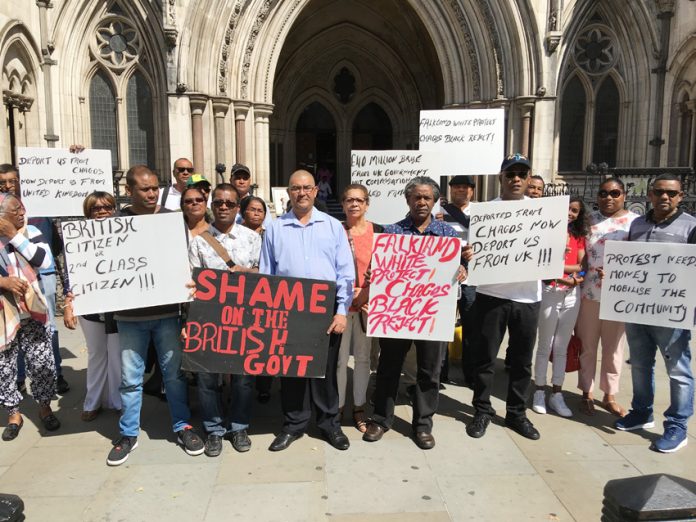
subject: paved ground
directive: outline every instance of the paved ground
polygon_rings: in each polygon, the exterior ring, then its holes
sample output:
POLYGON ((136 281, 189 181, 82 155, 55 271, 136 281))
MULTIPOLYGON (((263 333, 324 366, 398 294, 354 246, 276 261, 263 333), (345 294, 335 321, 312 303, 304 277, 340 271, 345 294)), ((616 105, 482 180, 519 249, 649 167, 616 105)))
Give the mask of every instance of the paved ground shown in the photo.
MULTIPOLYGON (((257 406, 251 436, 254 448, 246 454, 237 454, 227 442, 221 458, 189 457, 174 443, 165 403, 147 396, 143 408, 143 428, 138 448, 123 467, 109 468, 105 463, 111 439, 117 435, 117 414, 109 411, 90 424, 79 420, 85 379, 86 352, 81 334, 61 331, 65 374, 73 389, 53 404, 64 427, 51 435, 39 431, 36 409, 30 398, 23 403, 26 423, 17 441, 0 443, 0 469, 2 491, 19 494, 26 502, 27 521, 76 521, 203 520, 354 521, 541 520, 599 521, 604 483, 609 479, 664 472, 696 480, 696 440, 675 455, 660 455, 647 449, 660 430, 634 433, 615 432, 610 415, 601 411, 591 418, 577 416, 571 419, 528 413, 542 433, 541 441, 529 441, 501 426, 500 418, 483 439, 475 440, 466 436, 463 425, 471 420, 471 391, 450 385, 443 393, 434 431, 438 446, 430 451, 420 451, 409 438, 410 406, 398 405, 399 423, 377 444, 364 443, 348 420, 343 424, 353 446, 347 452, 336 451, 311 433, 278 455, 266 450, 279 426, 279 404, 276 387, 270 404, 257 406)), ((658 364, 657 411, 663 411, 669 394, 662 361, 658 364)), ((627 404, 630 387, 630 367, 626 367, 621 402, 627 404)), ((495 408, 504 413, 503 385, 496 390, 495 408)), ((574 389, 566 394, 571 408, 577 409, 579 398, 574 389)), ((570 375, 566 388, 575 384, 575 375, 570 375)))

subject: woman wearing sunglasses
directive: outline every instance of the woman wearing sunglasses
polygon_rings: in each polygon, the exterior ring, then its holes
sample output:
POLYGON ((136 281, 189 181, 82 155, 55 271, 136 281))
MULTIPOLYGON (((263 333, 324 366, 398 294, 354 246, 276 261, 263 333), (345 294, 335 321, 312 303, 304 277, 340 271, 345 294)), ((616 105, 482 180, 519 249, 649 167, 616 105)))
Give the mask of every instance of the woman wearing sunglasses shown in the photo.
POLYGON ((180 203, 189 234, 189 240, 195 237, 209 228, 209 218, 207 215, 207 195, 199 188, 191 186, 186 188, 182 194, 180 203))
POLYGON ((598 346, 601 340, 602 350, 599 385, 604 394, 601 404, 607 411, 621 418, 626 414, 626 410, 615 401, 615 396, 618 391, 624 348, 624 324, 620 322, 601 320, 599 316, 604 248, 607 240, 626 240, 631 223, 638 215, 624 208, 625 200, 625 190, 623 182, 616 178, 609 178, 600 185, 598 193, 598 202, 599 210, 590 214, 590 230, 586 244, 587 273, 583 284, 581 305, 575 332, 581 340, 580 368, 578 376, 578 387, 583 393, 581 411, 588 415, 594 415, 594 405, 593 392, 596 371, 598 346))

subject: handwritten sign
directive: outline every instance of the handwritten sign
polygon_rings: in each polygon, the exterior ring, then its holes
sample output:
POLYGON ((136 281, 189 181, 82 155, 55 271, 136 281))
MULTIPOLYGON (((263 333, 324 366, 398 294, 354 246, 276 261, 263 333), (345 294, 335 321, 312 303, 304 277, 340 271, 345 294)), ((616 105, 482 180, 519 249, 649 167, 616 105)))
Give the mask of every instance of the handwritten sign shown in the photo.
POLYGON ((433 153, 412 150, 358 151, 351 152, 351 182, 361 184, 367 187, 370 197, 370 204, 367 211, 367 219, 373 222, 387 224, 393 223, 403 219, 408 211, 408 207, 404 194, 404 188, 409 181, 418 176, 426 176, 439 180, 437 155, 433 153))
POLYGON ((528 281, 557 278, 563 275, 565 251, 567 240, 567 231, 569 196, 505 201, 499 200, 482 203, 472 203, 469 240, 475 254, 469 265, 468 284, 474 285, 528 281))
POLYGON ((109 150, 86 149, 80 153, 72 153, 66 149, 18 147, 17 152, 20 175, 21 197, 26 208, 28 217, 60 217, 79 216, 83 214, 83 201, 86 196, 95 191, 102 191, 113 193, 113 184, 111 154, 109 150))
POLYGON ((457 294, 456 273, 461 259, 461 241, 456 237, 419 236, 388 234, 376 234, 373 247, 371 284, 367 328, 367 336, 409 339, 423 339, 439 341, 453 341, 457 294))
POLYGON ((191 303, 186 330, 187 335, 181 367, 188 371, 256 375, 304 377, 323 377, 325 374, 329 337, 326 333, 333 316, 336 286, 334 282, 273 276, 251 273, 236 273, 207 269, 194 269, 194 276, 197 286, 196 299, 191 303))
POLYGON ((180 213, 164 213, 151 215, 115 217, 106 219, 67 221, 62 223, 62 230, 68 275, 72 291, 75 296, 74 309, 76 315, 99 313, 189 301, 189 290, 186 286, 190 279, 185 228, 180 213))
POLYGON ((696 245, 651 242, 607 241, 605 247, 603 269, 605 274, 602 284, 600 311, 601 319, 675 328, 692 329, 696 323, 696 245))
POLYGON ((504 154, 505 124, 504 119, 504 109, 450 109, 446 110, 420 111, 420 151, 435 151, 440 159, 440 175, 452 176, 461 175, 498 174, 504 154))

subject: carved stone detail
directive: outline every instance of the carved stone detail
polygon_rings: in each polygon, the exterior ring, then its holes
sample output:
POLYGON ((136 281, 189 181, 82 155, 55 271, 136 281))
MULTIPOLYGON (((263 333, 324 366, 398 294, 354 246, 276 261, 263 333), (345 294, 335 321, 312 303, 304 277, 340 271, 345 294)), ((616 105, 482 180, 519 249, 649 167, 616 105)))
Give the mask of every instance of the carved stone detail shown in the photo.
MULTIPOLYGON (((275 32, 275 37, 271 51, 270 56, 274 56, 277 46, 282 43, 279 36, 286 33, 285 28, 294 13, 300 4, 302 0, 295 0, 291 8, 288 10, 279 30, 275 32)), ((266 78, 271 79, 271 73, 270 69, 271 65, 271 61, 269 59, 266 65, 266 78)), ((268 80, 264 86, 264 100, 268 99, 269 82, 268 80)))
POLYGON ((262 5, 257 14, 248 37, 242 62, 242 67, 240 83, 241 87, 240 92, 242 99, 248 99, 248 75, 251 62, 251 56, 255 47, 258 35, 270 11, 279 0, 265 0, 262 5))
POLYGON ((484 20, 493 44, 493 49, 496 71, 496 80, 497 84, 496 93, 498 97, 504 97, 504 73, 500 58, 503 56, 500 40, 491 7, 488 0, 479 0, 484 20))
POLYGON ((545 40, 546 49, 549 54, 553 54, 558 47, 560 43, 562 37, 562 33, 558 31, 554 31, 556 32, 551 32, 547 33, 545 40))
POLYGON ((33 104, 34 100, 33 98, 8 90, 3 90, 3 104, 7 106, 17 108, 21 112, 28 112, 33 104))
POLYGON ((468 21, 457 0, 450 0, 449 4, 454 13, 461 28, 466 45, 467 50, 472 67, 472 83, 473 99, 477 100, 481 98, 480 73, 480 67, 476 50, 472 37, 468 21))
POLYGON ((223 41, 220 58, 218 64, 218 89, 221 93, 225 93, 227 90, 227 64, 229 56, 229 48, 242 11, 243 0, 236 0, 232 13, 228 22, 223 41))

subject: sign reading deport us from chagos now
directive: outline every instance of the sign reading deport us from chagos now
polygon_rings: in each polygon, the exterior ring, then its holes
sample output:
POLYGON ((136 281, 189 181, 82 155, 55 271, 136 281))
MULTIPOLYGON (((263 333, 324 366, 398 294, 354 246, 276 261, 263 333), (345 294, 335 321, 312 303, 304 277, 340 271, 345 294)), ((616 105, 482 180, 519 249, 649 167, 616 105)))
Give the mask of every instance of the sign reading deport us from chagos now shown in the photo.
POLYGON ((17 147, 17 163, 20 174, 21 198, 27 212, 27 217, 73 217, 83 215, 83 202, 85 197, 95 191, 103 191, 113 193, 113 182, 111 152, 108 150, 86 149, 79 153, 72 153, 67 149, 17 147))
POLYGON ((696 324, 696 245, 652 242, 624 241, 607 241, 605 246, 602 288, 600 306, 600 319, 684 329, 693 329, 696 324))

